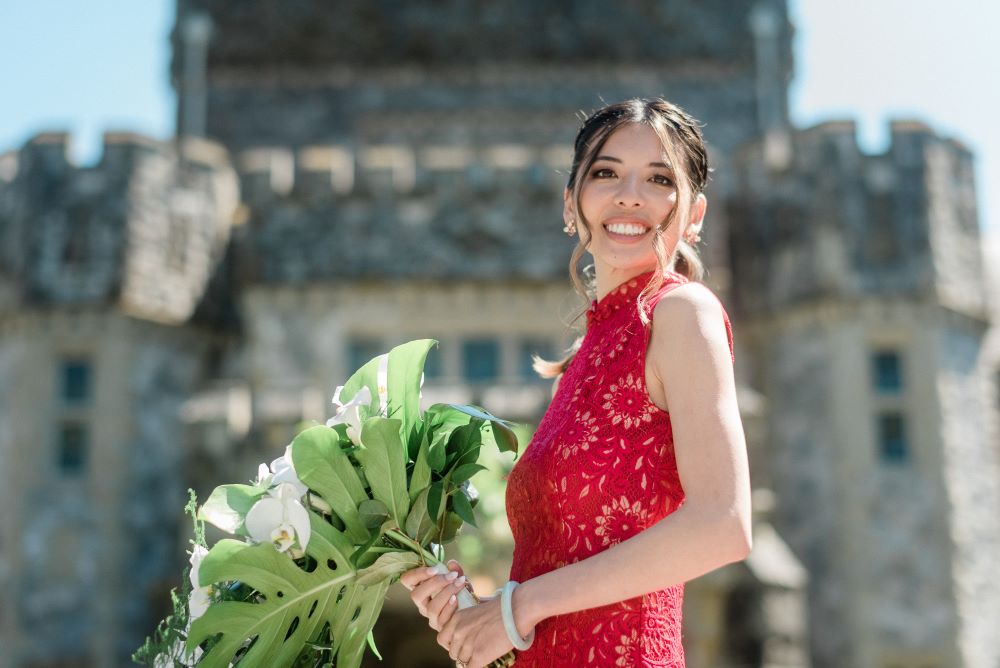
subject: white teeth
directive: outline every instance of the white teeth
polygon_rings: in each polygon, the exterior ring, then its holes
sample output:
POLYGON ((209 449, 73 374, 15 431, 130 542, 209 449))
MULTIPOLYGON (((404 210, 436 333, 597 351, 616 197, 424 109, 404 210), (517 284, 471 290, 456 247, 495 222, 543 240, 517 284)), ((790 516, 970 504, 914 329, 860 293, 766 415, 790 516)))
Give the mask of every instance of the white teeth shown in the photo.
POLYGON ((611 224, 606 226, 606 229, 612 233, 631 236, 637 236, 645 233, 646 228, 640 225, 632 224, 611 224))

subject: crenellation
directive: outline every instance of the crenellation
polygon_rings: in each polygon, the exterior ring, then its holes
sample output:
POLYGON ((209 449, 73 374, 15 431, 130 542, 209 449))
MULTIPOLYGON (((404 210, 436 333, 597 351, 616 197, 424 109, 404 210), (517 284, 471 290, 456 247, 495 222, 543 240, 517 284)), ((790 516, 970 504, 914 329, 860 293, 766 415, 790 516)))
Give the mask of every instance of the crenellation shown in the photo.
POLYGON ((69 155, 70 139, 69 133, 63 132, 40 132, 31 137, 22 147, 19 152, 21 172, 24 176, 40 174, 61 175, 73 168, 69 155))
POLYGON ((76 166, 66 158, 69 134, 48 132, 35 135, 18 152, 6 154, 5 160, 19 162, 18 176, 6 184, 0 206, 0 238, 14 242, 3 246, 4 271, 22 286, 14 301, 5 296, 5 308, 30 305, 128 304, 128 311, 158 321, 183 322, 192 315, 228 239, 232 213, 238 201, 238 186, 224 149, 207 140, 177 143, 164 142, 129 132, 105 132, 100 160, 92 166, 76 166), (158 292, 165 281, 172 281, 176 292, 167 311, 158 292))
POLYGON ((354 148, 344 145, 307 145, 294 150, 288 147, 269 146, 251 147, 240 152, 236 159, 243 200, 262 205, 300 197, 317 202, 387 196, 399 201, 424 197, 432 192, 437 197, 448 196, 441 188, 489 195, 513 190, 557 196, 565 183, 571 151, 569 146, 501 143, 474 147, 466 145, 421 145, 379 144, 354 148))
POLYGON ((954 306, 970 313, 983 312, 981 264, 974 256, 979 243, 970 154, 961 145, 939 135, 921 122, 903 120, 890 123, 892 142, 883 153, 866 154, 859 145, 854 121, 830 121, 794 133, 794 167, 788 170, 761 170, 763 151, 762 142, 750 143, 736 158, 738 194, 732 206, 747 209, 750 222, 733 231, 734 270, 772 287, 766 291, 743 291, 743 297, 754 301, 746 308, 777 308, 788 299, 816 299, 831 291, 855 299, 863 293, 904 294, 920 297, 946 289, 954 306), (767 254, 773 257, 767 266, 759 259, 767 254))
POLYGON ((19 168, 19 156, 17 151, 9 150, 4 152, 0 153, 0 184, 8 183, 14 180, 17 175, 19 168))

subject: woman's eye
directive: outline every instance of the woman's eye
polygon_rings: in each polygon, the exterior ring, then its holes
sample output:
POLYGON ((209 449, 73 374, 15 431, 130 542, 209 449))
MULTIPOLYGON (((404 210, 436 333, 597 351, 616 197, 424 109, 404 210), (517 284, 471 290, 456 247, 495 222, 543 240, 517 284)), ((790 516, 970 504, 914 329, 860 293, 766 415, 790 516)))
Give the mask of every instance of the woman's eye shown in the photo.
POLYGON ((614 172, 607 168, 601 168, 593 171, 591 175, 594 178, 610 178, 614 176, 614 172))
POLYGON ((652 177, 654 182, 662 185, 671 186, 673 185, 673 180, 664 175, 658 174, 652 177))

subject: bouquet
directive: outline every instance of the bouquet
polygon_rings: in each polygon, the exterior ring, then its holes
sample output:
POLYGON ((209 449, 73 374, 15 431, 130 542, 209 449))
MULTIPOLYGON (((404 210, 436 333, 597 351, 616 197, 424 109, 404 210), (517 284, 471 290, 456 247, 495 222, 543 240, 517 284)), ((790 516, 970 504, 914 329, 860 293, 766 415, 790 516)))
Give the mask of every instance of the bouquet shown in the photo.
MULTIPOLYGON (((269 467, 262 463, 253 484, 227 484, 216 488, 195 515, 194 495, 188 509, 194 519, 195 535, 188 573, 181 595, 174 593, 174 612, 132 657, 135 661, 159 668, 182 666, 322 666, 354 668, 360 665, 366 643, 377 653, 371 633, 390 585, 403 572, 424 563, 445 572, 442 545, 452 540, 465 521, 475 525, 473 509, 478 499, 469 479, 484 467, 476 462, 483 444, 517 453, 517 439, 509 423, 473 406, 436 404, 421 412, 419 404, 423 365, 434 340, 418 340, 401 345, 363 365, 335 394, 336 415, 325 424, 304 429, 269 467), (209 549, 204 536, 204 521, 240 538, 220 540, 209 549)), ((469 588, 459 593, 459 607, 474 605, 477 601, 469 588)), ((511 665, 512 654, 494 665, 511 665)))

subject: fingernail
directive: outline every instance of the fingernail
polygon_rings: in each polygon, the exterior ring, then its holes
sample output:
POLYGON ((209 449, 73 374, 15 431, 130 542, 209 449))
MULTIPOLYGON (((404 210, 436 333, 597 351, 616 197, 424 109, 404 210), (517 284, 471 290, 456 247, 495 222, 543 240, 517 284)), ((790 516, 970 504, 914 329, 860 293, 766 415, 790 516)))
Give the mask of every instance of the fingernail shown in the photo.
POLYGON ((449 599, 449 603, 452 604, 456 603, 457 600, 456 595, 452 595, 449 599))
POLYGON ((454 585, 457 587, 463 586, 466 581, 466 577, 465 576, 461 576, 461 577, 455 580, 454 585))
POLYGON ((437 574, 437 571, 435 567, 430 567, 426 569, 426 574, 429 575, 433 575, 437 574))
POLYGON ((446 579, 450 581, 450 580, 454 580, 458 577, 458 573, 455 571, 451 571, 446 575, 446 579))

